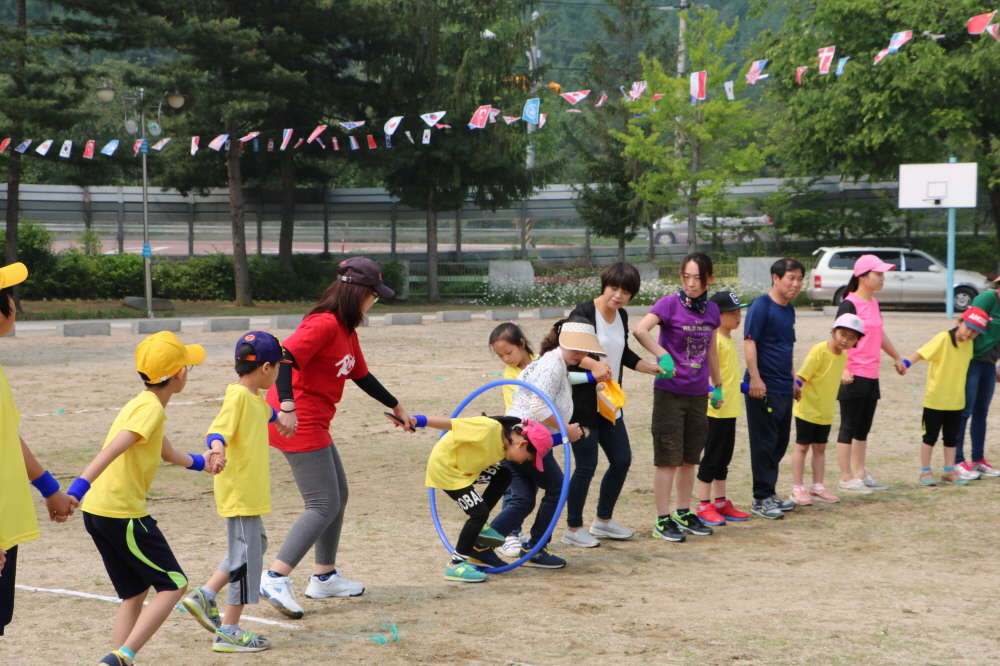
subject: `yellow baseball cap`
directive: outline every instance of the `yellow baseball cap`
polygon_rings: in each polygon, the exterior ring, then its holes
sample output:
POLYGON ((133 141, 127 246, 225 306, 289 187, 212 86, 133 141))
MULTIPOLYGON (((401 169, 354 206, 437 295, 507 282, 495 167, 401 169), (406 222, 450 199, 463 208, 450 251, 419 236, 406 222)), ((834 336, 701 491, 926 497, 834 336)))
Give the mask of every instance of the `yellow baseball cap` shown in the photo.
POLYGON ((0 289, 12 286, 24 282, 28 276, 28 271, 25 265, 21 262, 17 262, 0 268, 0 289))
POLYGON ((163 331, 149 336, 138 345, 136 351, 136 369, 140 372, 149 377, 148 383, 158 384, 166 381, 176 374, 185 366, 200 364, 206 359, 205 349, 200 345, 196 344, 184 345, 173 332, 163 331))

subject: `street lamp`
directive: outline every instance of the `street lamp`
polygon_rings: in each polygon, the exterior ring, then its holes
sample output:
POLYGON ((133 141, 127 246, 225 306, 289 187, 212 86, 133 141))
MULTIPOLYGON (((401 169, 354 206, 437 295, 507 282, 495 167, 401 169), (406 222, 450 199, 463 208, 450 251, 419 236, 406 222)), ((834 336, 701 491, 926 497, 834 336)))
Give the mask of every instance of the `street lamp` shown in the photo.
MULTIPOLYGON (((157 107, 157 120, 146 123, 146 90, 140 87, 134 94, 123 95, 106 79, 102 79, 105 83, 95 91, 99 101, 106 104, 112 103, 117 95, 122 104, 125 120, 125 130, 130 135, 135 135, 142 129, 147 129, 152 136, 159 136, 162 132, 160 120, 163 101, 166 100, 170 108, 179 109, 184 105, 185 98, 182 93, 175 91, 163 93, 157 107), (128 109, 125 105, 126 100, 139 109, 140 119, 138 125, 134 118, 129 117, 128 109)), ((148 317, 153 318, 151 266, 152 255, 149 240, 147 146, 145 137, 140 137, 144 144, 141 151, 142 161, 143 252, 145 294, 148 317)))

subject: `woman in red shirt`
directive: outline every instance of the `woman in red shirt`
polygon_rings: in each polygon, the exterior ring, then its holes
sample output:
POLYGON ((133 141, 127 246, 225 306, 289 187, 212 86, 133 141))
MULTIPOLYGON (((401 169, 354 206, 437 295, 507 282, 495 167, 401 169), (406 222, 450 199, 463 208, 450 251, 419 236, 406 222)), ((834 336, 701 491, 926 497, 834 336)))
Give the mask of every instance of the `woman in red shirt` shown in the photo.
POLYGON ((340 263, 338 277, 292 335, 284 341, 284 361, 278 379, 267 395, 268 403, 280 410, 277 423, 269 426, 270 445, 282 451, 289 464, 305 504, 305 511, 292 526, 270 569, 262 575, 261 594, 286 616, 297 619, 303 617, 303 609, 296 601, 289 576, 311 547, 315 547, 315 568, 305 593, 308 598, 359 596, 364 592, 364 585, 341 577, 335 565, 348 491, 346 475, 329 430, 348 378, 366 393, 393 411, 402 423, 409 423, 409 414, 368 370, 356 332, 366 313, 380 296, 391 297, 395 293, 382 283, 378 265, 370 259, 358 257, 340 263))

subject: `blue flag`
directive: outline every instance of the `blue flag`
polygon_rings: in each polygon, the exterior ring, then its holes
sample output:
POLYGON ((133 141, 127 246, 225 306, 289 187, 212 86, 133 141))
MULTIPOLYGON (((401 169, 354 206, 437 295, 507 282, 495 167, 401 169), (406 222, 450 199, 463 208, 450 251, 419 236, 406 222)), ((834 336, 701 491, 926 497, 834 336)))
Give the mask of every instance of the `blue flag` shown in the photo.
POLYGON ((532 124, 538 124, 540 113, 540 99, 536 98, 526 100, 522 114, 522 119, 526 122, 532 124))
POLYGON ((845 66, 850 57, 845 57, 839 59, 837 67, 835 73, 836 76, 840 76, 843 75, 845 66))

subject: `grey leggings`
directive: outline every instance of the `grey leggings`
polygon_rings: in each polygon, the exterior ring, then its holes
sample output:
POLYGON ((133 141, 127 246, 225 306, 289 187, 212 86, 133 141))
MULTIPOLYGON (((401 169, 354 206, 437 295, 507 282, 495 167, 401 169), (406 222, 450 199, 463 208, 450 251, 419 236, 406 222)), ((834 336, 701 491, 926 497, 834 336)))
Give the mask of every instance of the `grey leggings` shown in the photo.
POLYGON ((276 558, 292 567, 296 567, 311 547, 315 546, 314 558, 317 565, 332 566, 336 564, 336 558, 343 521, 344 510, 348 497, 348 486, 344 469, 335 446, 331 445, 322 449, 305 452, 283 452, 292 472, 305 504, 305 511, 292 526, 276 558))

